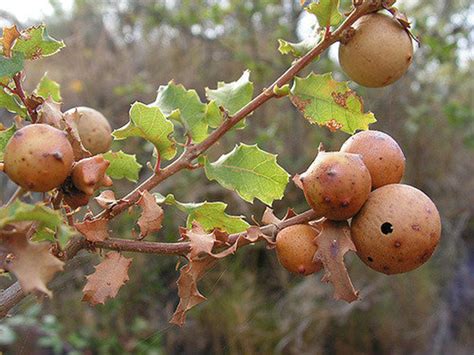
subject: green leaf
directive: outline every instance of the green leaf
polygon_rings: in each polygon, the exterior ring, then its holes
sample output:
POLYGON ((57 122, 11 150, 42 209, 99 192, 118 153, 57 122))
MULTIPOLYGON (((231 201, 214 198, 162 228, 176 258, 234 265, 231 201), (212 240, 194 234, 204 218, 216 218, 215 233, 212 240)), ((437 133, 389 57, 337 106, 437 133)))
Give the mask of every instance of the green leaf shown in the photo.
POLYGON ((338 82, 332 79, 331 73, 327 73, 322 75, 311 73, 305 78, 296 77, 291 92, 290 98, 293 103, 309 122, 322 126, 326 126, 332 131, 339 129, 347 133, 352 134, 359 130, 367 130, 369 125, 377 120, 371 112, 364 113, 363 99, 347 86, 347 82, 338 82))
POLYGON ((65 46, 63 41, 59 41, 49 36, 44 23, 42 25, 31 27, 21 32, 21 37, 17 39, 17 40, 13 47, 13 52, 19 52, 24 54, 25 59, 36 59, 52 55, 56 53, 65 46))
POLYGON ((110 162, 109 166, 106 173, 113 179, 121 179, 125 178, 135 183, 138 179, 139 175, 142 165, 138 163, 136 159, 136 155, 127 154, 121 151, 115 152, 110 151, 102 155, 104 159, 110 162))
POLYGON ((335 26, 339 25, 343 21, 343 17, 339 10, 339 0, 320 0, 317 2, 313 2, 305 9, 310 13, 314 14, 317 18, 320 27, 335 26))
POLYGON ((206 106, 200 99, 196 91, 194 90, 186 90, 183 85, 177 85, 171 81, 168 85, 159 87, 156 100, 152 105, 159 107, 168 118, 180 121, 184 126, 195 142, 200 142, 208 136, 208 125, 205 118, 206 106))
POLYGON ((45 98, 43 99, 48 99, 48 97, 50 97, 56 102, 62 102, 62 100, 60 92, 60 84, 52 80, 47 77, 47 73, 45 73, 40 81, 37 86, 35 90, 36 95, 45 98))
POLYGON ((223 107, 228 111, 230 115, 233 115, 252 100, 253 92, 253 83, 249 81, 250 72, 247 69, 237 81, 230 83, 218 82, 218 88, 214 90, 206 88, 206 95, 209 100, 214 100, 218 105, 223 107))
POLYGON ((61 214, 59 212, 42 205, 36 204, 38 205, 27 204, 18 200, 17 200, 7 207, 0 208, 0 229, 11 223, 27 221, 37 222, 36 232, 32 239, 35 241, 49 241, 53 242, 57 240, 62 247, 64 247, 69 239, 77 233, 73 229, 64 224, 61 214))
POLYGON ((300 57, 304 55, 316 46, 319 42, 320 38, 316 36, 310 36, 300 42, 296 43, 289 42, 282 39, 278 39, 279 46, 278 50, 283 54, 290 54, 295 57, 300 57))
POLYGON ((51 209, 42 205, 35 205, 27 204, 18 200, 17 200, 7 207, 0 208, 0 229, 11 223, 25 221, 32 221, 39 222, 39 228, 48 228, 53 229, 62 224, 62 218, 59 212, 51 209))
POLYGON ((25 107, 20 104, 19 103, 14 95, 11 94, 6 92, 3 88, 0 88, 0 108, 4 108, 9 111, 13 113, 17 114, 22 117, 26 117, 27 115, 27 111, 25 107))
POLYGON ((0 161, 3 161, 5 148, 7 144, 16 131, 16 129, 14 125, 11 126, 11 127, 5 130, 0 131, 0 161))
POLYGON ((218 104, 213 100, 206 105, 205 119, 210 128, 216 128, 222 123, 223 119, 223 117, 220 110, 218 104))
POLYGON ((187 223, 187 227, 191 228, 193 220, 197 222, 207 231, 211 231, 217 228, 231 234, 245 231, 250 225, 245 221, 243 216, 232 216, 225 213, 225 209, 227 208, 227 204, 220 202, 207 202, 207 201, 199 203, 183 203, 176 200, 174 196, 170 194, 165 197, 159 194, 154 194, 158 204, 165 203, 169 205, 173 205, 182 211, 188 214, 187 223))
POLYGON ((0 56, 0 78, 5 76, 10 77, 19 72, 23 70, 24 64, 24 57, 23 53, 13 53, 12 57, 8 57, 0 56))
POLYGON ((160 154, 162 159, 172 159, 176 153, 176 147, 174 139, 171 137, 174 130, 174 124, 166 118, 158 107, 150 105, 147 105, 137 102, 132 105, 130 112, 130 122, 112 133, 116 140, 121 140, 130 137, 141 137, 152 143, 160 154))
POLYGON ((224 187, 235 191, 245 200, 252 203, 255 197, 270 206, 275 199, 282 199, 290 175, 281 167, 277 164, 276 155, 268 153, 263 151, 255 145, 250 146, 243 144, 239 144, 229 153, 220 157, 216 162, 211 163, 203 156, 200 160, 204 165, 206 176, 211 180, 216 180, 224 187))
POLYGON ((31 239, 36 242, 47 241, 53 242, 57 241, 63 250, 67 243, 72 237, 78 233, 72 228, 64 224, 62 224, 56 228, 56 231, 46 228, 41 229, 36 232, 31 239))

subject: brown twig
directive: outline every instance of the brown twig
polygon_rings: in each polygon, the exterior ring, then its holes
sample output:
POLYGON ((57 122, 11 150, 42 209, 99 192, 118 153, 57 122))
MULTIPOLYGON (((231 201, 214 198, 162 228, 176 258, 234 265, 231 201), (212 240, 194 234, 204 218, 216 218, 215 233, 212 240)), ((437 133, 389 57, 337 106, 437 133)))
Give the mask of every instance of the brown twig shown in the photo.
POLYGON ((22 87, 22 83, 21 82, 22 76, 21 71, 13 76, 13 80, 15 84, 15 88, 11 91, 18 96, 26 108, 31 119, 33 123, 36 122, 37 114, 32 110, 27 101, 27 98, 22 87))

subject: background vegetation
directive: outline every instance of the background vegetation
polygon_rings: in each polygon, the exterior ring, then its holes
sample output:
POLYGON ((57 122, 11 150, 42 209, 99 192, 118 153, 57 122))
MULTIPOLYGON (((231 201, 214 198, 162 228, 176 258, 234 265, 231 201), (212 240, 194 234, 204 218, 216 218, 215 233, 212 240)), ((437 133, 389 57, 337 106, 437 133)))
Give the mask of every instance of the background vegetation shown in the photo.
MULTIPOLYGON (((320 283, 318 274, 305 278, 292 276, 279 266, 274 252, 255 246, 221 262, 203 281, 201 288, 209 300, 192 311, 183 329, 167 324, 176 303, 177 258, 136 255, 130 271, 131 279, 115 299, 94 308, 80 302, 85 273, 91 273, 95 255, 84 253, 77 257, 66 271, 53 282, 55 297, 38 305, 29 298, 14 310, 13 316, 0 323, 0 350, 19 354, 62 353, 140 353, 153 354, 176 353, 196 354, 217 353, 241 354, 268 353, 301 354, 329 353, 340 354, 471 354, 474 350, 474 169, 474 85, 473 74, 474 6, 468 0, 401 1, 398 5, 408 13, 422 42, 409 73, 394 85, 374 90, 359 88, 368 109, 375 113, 379 121, 370 127, 389 133, 398 140, 408 158, 405 181, 425 191, 437 203, 443 219, 443 237, 435 256, 425 265, 412 273, 396 276, 385 276, 368 269, 354 256, 348 256, 350 273, 364 297, 362 301, 348 304, 331 300, 331 286, 320 283)), ((32 89, 44 73, 61 84, 64 108, 85 105, 103 111, 116 129, 127 122, 130 104, 136 100, 151 102, 159 85, 173 79, 189 88, 195 88, 203 98, 205 86, 214 87, 219 80, 235 81, 247 67, 252 70, 252 80, 259 91, 289 65, 291 58, 277 54, 277 38, 297 40, 308 24, 298 1, 286 0, 182 0, 164 1, 142 0, 75 0, 71 11, 63 11, 60 1, 51 0, 56 13, 44 20, 53 36, 65 40, 67 47, 54 57, 35 62, 27 68, 27 88, 32 89)), ((276 100, 255 112, 246 130, 232 132, 209 153, 216 158, 239 141, 249 144, 257 143, 267 151, 278 153, 280 164, 292 174, 303 171, 313 159, 320 141, 329 149, 337 149, 348 135, 312 126, 285 100, 276 100)), ((224 200, 232 213, 261 216, 265 205, 245 203, 233 194, 204 179, 202 171, 185 172, 161 185, 160 194, 172 192, 181 201, 224 200)), ((290 183, 285 199, 275 204, 276 213, 282 215, 288 205, 301 212, 307 208, 302 193, 290 183)), ((164 228, 154 239, 175 240, 178 226, 185 224, 184 216, 168 208, 164 228)), ((318 72, 334 71, 339 79, 344 78, 335 58, 336 51, 332 50, 308 69, 318 72)), ((123 151, 137 154, 143 164, 150 153, 150 147, 141 145, 140 140, 128 140, 123 151)), ((125 215, 113 223, 117 236, 128 236, 134 219, 125 215)), ((0 200, 6 200, 14 188, 1 176, 0 200)), ((119 196, 132 187, 128 183, 115 186, 119 196)))

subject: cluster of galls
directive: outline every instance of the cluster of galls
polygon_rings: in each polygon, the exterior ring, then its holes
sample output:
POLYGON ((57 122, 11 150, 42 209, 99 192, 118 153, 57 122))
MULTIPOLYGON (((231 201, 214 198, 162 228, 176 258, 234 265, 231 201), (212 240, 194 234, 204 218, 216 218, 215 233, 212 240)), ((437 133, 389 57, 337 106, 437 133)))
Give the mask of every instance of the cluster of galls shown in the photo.
POLYGON ((18 130, 10 140, 5 148, 4 161, 4 171, 12 181, 29 191, 38 192, 47 192, 59 187, 64 193, 65 202, 74 208, 86 204, 96 189, 102 186, 109 186, 113 183, 105 173, 109 164, 100 154, 109 150, 112 141, 110 124, 102 114, 95 110, 84 107, 73 108, 65 114, 72 113, 77 111, 76 118, 73 122, 85 149, 91 153, 92 157, 75 161, 74 152, 66 132, 47 124, 31 124, 18 130))
MULTIPOLYGON (((440 239, 441 225, 439 213, 433 202, 421 191, 413 187, 400 183, 405 169, 405 157, 397 142, 387 134, 377 131, 370 130, 358 133, 347 140, 342 146, 340 152, 320 152, 305 173, 294 179, 303 190, 307 201, 319 217, 324 217, 333 221, 350 220, 351 236, 361 260, 374 270, 388 274, 402 273, 415 269, 427 261, 434 251, 440 239)), ((321 270, 321 263, 312 261, 317 249, 314 240, 320 231, 308 225, 297 225, 283 229, 277 236, 276 248, 280 263, 290 271, 306 275, 321 270)))

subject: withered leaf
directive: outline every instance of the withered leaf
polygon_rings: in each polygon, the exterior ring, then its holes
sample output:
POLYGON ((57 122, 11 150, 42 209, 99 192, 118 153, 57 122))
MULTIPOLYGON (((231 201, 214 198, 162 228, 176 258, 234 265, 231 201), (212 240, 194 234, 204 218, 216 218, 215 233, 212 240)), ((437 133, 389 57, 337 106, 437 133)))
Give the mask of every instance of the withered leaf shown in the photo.
POLYGON ((104 219, 99 219, 95 220, 84 220, 83 222, 75 224, 76 229, 83 235, 84 235, 87 240, 92 242, 103 241, 109 238, 108 225, 108 220, 104 219))
POLYGON ((114 192, 111 190, 104 190, 98 197, 94 198, 99 205, 100 206, 105 209, 109 207, 117 202, 114 192))
POLYGON ((281 222, 281 220, 275 216, 273 211, 271 208, 267 207, 266 208, 262 217, 262 223, 266 225, 273 224, 277 224, 281 222))
POLYGON ((77 127, 77 122, 80 117, 79 111, 75 110, 72 112, 68 112, 64 113, 63 117, 63 121, 64 129, 68 135, 68 139, 73 149, 75 160, 76 161, 92 156, 92 155, 83 145, 80 138, 77 127))
POLYGON ((54 102, 50 96, 49 98, 44 101, 38 111, 37 123, 42 123, 50 125, 55 127, 59 129, 63 129, 63 114, 61 111, 61 104, 54 102))
POLYGON ((83 301, 87 302, 93 305, 102 304, 109 298, 114 298, 117 294, 119 290, 129 279, 128 274, 128 270, 133 259, 126 258, 117 252, 109 252, 103 261, 95 267, 95 272, 87 277, 87 282, 83 290, 83 301))
POLYGON ((41 243, 33 243, 28 240, 31 233, 25 229, 21 228, 10 231, 0 231, 1 244, 7 253, 7 257, 3 262, 3 268, 13 273, 17 278, 21 286, 22 290, 26 293, 37 291, 47 295, 51 297, 51 291, 47 288, 47 284, 57 272, 62 270, 64 263, 50 253, 50 243, 45 242, 41 243))
POLYGON ((335 222, 327 220, 322 223, 322 232, 314 239, 318 249, 314 257, 314 261, 321 261, 324 266, 325 273, 322 279, 323 282, 332 282, 334 289, 334 298, 344 300, 348 302, 352 302, 358 299, 359 292, 355 290, 344 263, 344 255, 349 251, 357 251, 350 237, 350 229, 346 221, 342 222, 335 222))
POLYGON ((164 216, 163 210, 157 203, 155 197, 146 190, 140 194, 142 195, 137 204, 142 208, 142 213, 138 221, 141 237, 146 237, 148 234, 159 231, 162 227, 162 223, 164 216))
POLYGON ((12 49, 14 43, 19 36, 20 38, 20 33, 17 28, 15 24, 10 27, 4 27, 3 30, 2 43, 4 56, 9 57, 11 57, 11 47, 12 49))
POLYGON ((206 299, 199 291, 197 287, 197 282, 205 273, 208 270, 215 264, 216 260, 210 257, 206 257, 200 260, 192 260, 180 269, 180 275, 177 282, 178 288, 178 293, 180 300, 175 312, 171 318, 170 323, 182 326, 185 322, 186 312, 190 310, 193 307, 205 301, 206 299))
POLYGON ((234 243, 229 246, 228 239, 228 235, 217 230, 211 233, 207 233, 199 224, 195 222, 190 230, 181 230, 181 235, 190 240, 191 250, 187 256, 189 261, 187 265, 183 266, 180 271, 180 276, 177 282, 180 301, 176 310, 170 322, 177 325, 182 326, 185 320, 186 312, 206 299, 197 289, 197 282, 202 275, 219 259, 235 253, 238 248, 244 245, 252 243, 264 238, 269 245, 273 244, 271 238, 265 235, 258 226, 249 227, 245 233, 240 233, 234 243), (213 252, 215 246, 224 247, 226 248, 216 253, 213 252))

